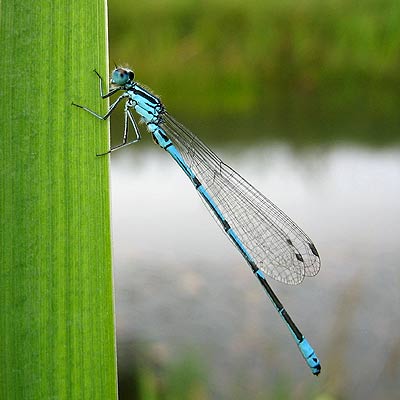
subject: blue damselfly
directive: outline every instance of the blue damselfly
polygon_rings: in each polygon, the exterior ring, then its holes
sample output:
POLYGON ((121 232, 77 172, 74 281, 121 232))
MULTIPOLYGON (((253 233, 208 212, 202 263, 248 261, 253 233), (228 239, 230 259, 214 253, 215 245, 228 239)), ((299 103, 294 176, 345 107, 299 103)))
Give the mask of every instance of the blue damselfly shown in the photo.
POLYGON ((131 110, 135 110, 146 124, 156 144, 168 152, 187 175, 215 219, 242 255, 261 284, 291 333, 302 355, 311 369, 313 374, 318 375, 321 369, 320 362, 311 346, 294 323, 266 280, 266 276, 287 284, 300 284, 304 278, 316 275, 320 268, 320 258, 315 246, 309 237, 284 213, 262 194, 224 162, 192 133, 169 114, 160 100, 146 89, 134 81, 134 72, 128 68, 116 67, 111 76, 112 89, 107 93, 103 93, 103 84, 101 76, 95 71, 99 79, 100 95, 104 99, 120 91, 124 92, 111 105, 104 117, 86 107, 73 103, 98 118, 104 120, 108 118, 120 102, 124 100, 124 130, 122 143, 97 156, 101 156, 141 140, 140 132, 131 110), (128 142, 128 128, 131 123, 135 133, 135 138, 128 142))

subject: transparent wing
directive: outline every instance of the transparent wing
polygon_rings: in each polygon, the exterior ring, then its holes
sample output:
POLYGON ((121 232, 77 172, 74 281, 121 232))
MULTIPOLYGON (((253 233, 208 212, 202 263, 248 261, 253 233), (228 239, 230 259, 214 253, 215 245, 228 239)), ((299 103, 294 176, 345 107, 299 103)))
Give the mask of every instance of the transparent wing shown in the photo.
POLYGON ((175 146, 180 152, 185 161, 212 197, 226 219, 261 270, 273 279, 289 284, 300 284, 305 276, 313 276, 317 274, 320 268, 320 260, 317 250, 310 239, 291 219, 255 188, 225 163, 192 133, 186 128, 165 112, 163 119, 162 126, 175 146))

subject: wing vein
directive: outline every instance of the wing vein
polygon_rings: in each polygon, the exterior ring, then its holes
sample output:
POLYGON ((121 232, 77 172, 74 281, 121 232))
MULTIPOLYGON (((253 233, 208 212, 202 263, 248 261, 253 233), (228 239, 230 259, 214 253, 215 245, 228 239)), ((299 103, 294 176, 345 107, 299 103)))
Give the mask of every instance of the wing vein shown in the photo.
POLYGON ((289 217, 260 192, 224 162, 197 137, 165 111, 162 123, 163 128, 188 165, 210 194, 225 217, 259 267, 269 276, 276 280, 289 284, 300 284, 304 278, 316 275, 320 268, 320 259, 312 240, 289 217))

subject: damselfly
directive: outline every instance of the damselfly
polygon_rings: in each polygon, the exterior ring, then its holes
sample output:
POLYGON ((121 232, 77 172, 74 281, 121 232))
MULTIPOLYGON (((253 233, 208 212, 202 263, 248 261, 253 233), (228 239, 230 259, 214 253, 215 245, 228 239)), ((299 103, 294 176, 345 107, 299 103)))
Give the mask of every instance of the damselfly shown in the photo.
POLYGON ((125 100, 124 109, 124 129, 122 143, 99 155, 104 155, 128 145, 139 141, 141 137, 139 129, 131 112, 132 108, 141 116, 156 143, 170 154, 189 178, 214 218, 245 259, 254 274, 265 290, 276 309, 286 324, 297 345, 313 374, 318 375, 321 369, 320 362, 311 346, 294 323, 266 280, 266 275, 276 280, 289 284, 300 284, 304 278, 316 275, 320 268, 320 258, 316 248, 311 240, 295 223, 270 201, 224 162, 192 133, 168 113, 159 98, 134 81, 134 72, 128 68, 116 67, 112 73, 110 82, 114 87, 104 95, 102 77, 95 71, 99 79, 100 95, 104 99, 120 91, 123 92, 109 108, 106 114, 102 116, 88 108, 74 103, 72 104, 85 110, 99 119, 106 120, 121 101, 125 100), (136 137, 128 142, 128 129, 131 123, 136 137))

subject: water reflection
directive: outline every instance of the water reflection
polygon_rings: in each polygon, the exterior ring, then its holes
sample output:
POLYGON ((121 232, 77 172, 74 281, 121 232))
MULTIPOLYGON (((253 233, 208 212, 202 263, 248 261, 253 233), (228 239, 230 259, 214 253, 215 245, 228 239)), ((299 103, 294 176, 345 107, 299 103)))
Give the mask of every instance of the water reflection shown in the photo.
MULTIPOLYGON (((138 145, 131 151, 121 152, 112 159, 113 230, 116 287, 117 331, 121 344, 135 340, 145 340, 165 362, 189 348, 198 354, 207 368, 210 388, 220 397, 230 398, 232 384, 246 392, 265 388, 278 376, 288 376, 295 381, 309 374, 283 324, 240 256, 213 221, 188 180, 166 153, 153 146, 149 148, 138 145)), ((317 385, 328 387, 334 392, 341 393, 344 387, 351 398, 395 393, 400 371, 392 368, 391 363, 399 364, 398 350, 399 304, 398 239, 400 235, 400 151, 341 147, 324 150, 316 148, 297 154, 280 145, 262 145, 249 149, 229 149, 222 152, 223 158, 295 220, 315 242, 321 255, 322 267, 320 274, 297 287, 291 287, 271 281, 282 301, 319 354, 323 370, 317 385)))

